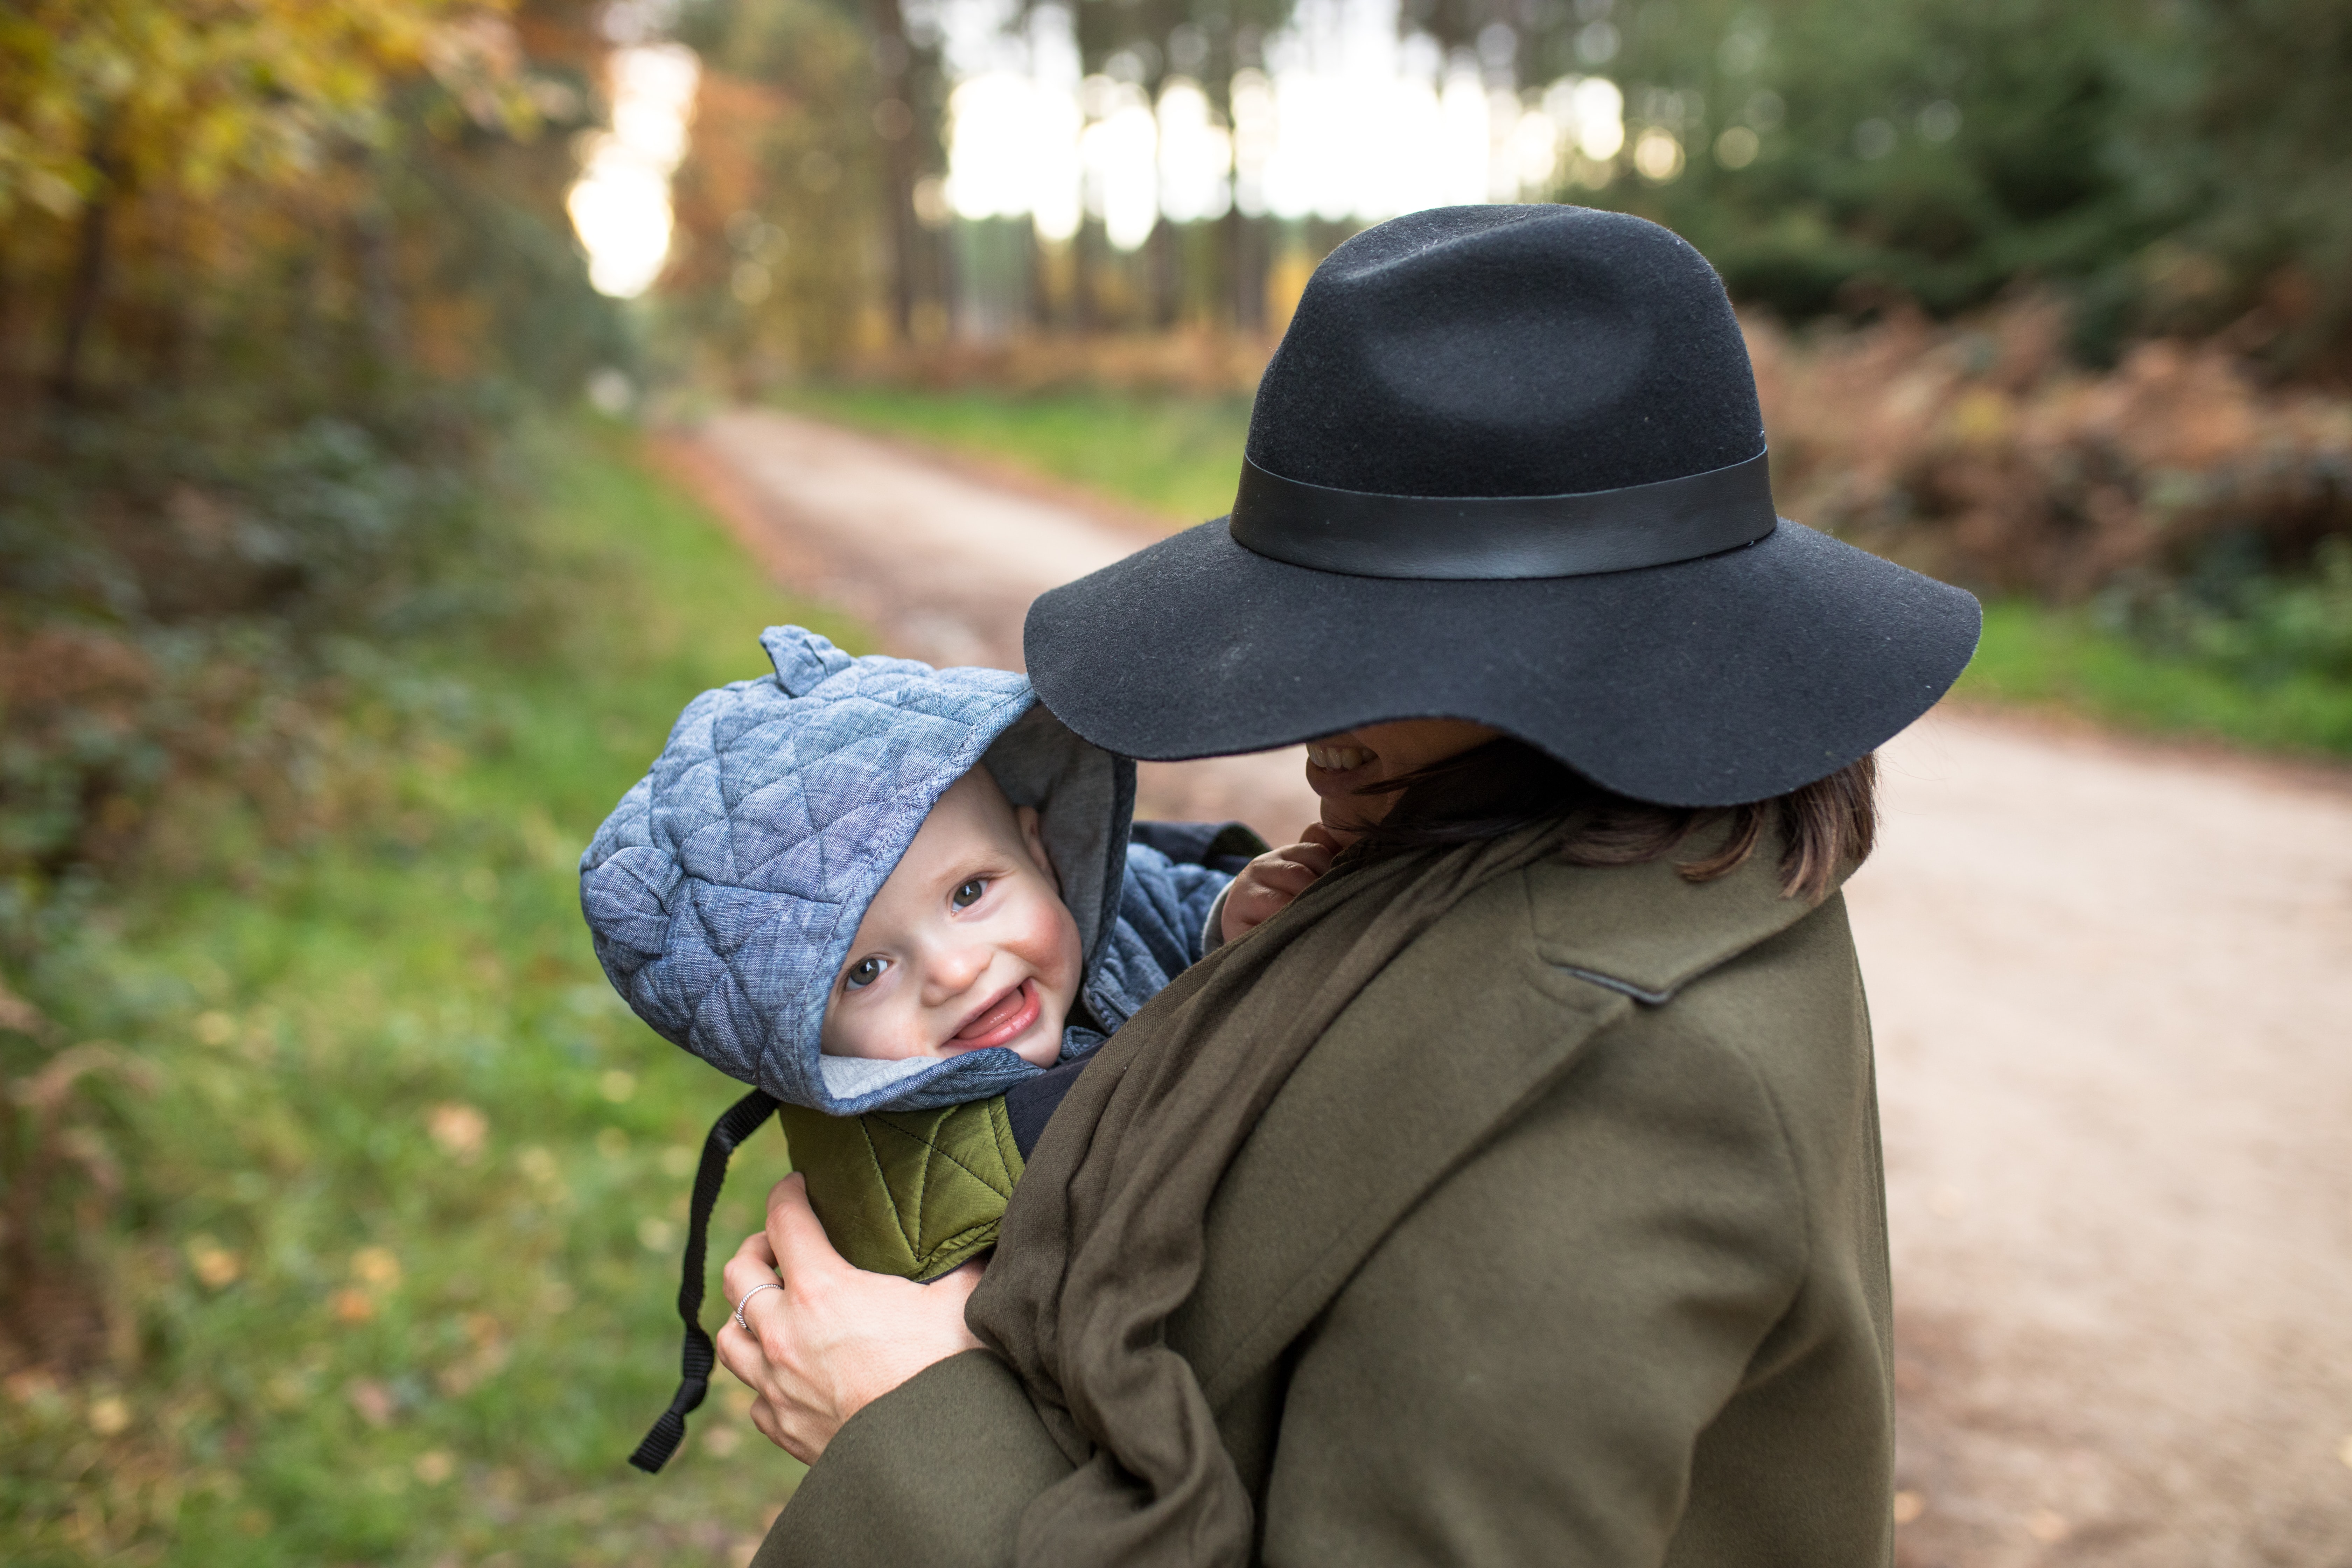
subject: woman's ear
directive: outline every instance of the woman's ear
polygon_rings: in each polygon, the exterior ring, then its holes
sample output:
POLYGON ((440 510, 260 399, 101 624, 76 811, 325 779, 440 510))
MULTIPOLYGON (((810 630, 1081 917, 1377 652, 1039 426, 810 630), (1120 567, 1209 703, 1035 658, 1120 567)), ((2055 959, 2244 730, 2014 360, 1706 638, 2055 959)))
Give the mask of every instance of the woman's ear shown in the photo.
POLYGON ((1059 878, 1043 837, 1041 812, 1034 806, 1024 805, 1014 808, 1024 847, 1033 860, 1047 878, 1058 897, 1061 891, 1059 878))

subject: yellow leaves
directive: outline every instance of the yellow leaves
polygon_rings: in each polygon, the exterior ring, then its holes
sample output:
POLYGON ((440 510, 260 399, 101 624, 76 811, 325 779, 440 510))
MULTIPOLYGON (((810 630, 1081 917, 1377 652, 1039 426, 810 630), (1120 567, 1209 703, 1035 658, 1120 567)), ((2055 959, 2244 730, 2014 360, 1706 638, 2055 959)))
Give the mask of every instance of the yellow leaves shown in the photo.
POLYGON ((525 81, 525 61, 519 36, 504 16, 480 13, 454 17, 428 30, 421 41, 421 54, 426 68, 476 124, 520 137, 528 136, 538 129, 539 101, 525 81))
POLYGON ((88 1420, 92 1431, 101 1437, 114 1436, 127 1429, 131 1420, 131 1411, 125 1400, 118 1394, 107 1394, 93 1399, 88 1408, 88 1420))
POLYGON ((506 16, 513 0, 31 0, 0 27, 0 217, 22 199, 60 216, 104 189, 177 188, 203 197, 236 179, 275 184, 315 174, 333 142, 376 143, 391 90, 423 71, 440 82, 479 124, 525 135, 537 124, 521 52, 506 16))
POLYGON ((224 1247, 213 1236, 201 1234, 190 1238, 185 1248, 191 1268, 200 1282, 210 1289, 217 1291, 235 1282, 243 1273, 243 1261, 238 1254, 224 1247))

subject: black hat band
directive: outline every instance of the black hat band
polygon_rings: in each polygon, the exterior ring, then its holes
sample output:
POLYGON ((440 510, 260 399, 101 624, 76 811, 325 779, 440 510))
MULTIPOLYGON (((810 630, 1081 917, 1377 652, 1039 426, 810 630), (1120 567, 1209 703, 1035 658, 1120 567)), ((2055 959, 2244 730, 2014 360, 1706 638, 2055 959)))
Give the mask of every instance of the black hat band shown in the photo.
POLYGON ((1546 496, 1440 498, 1360 492, 1305 483, 1270 473, 1245 457, 1228 529, 1235 542, 1258 554, 1320 571, 1383 578, 1491 580, 1578 576, 1669 564, 1746 545, 1769 535, 1777 526, 1766 450, 1741 463, 1673 479, 1609 490, 1546 496))

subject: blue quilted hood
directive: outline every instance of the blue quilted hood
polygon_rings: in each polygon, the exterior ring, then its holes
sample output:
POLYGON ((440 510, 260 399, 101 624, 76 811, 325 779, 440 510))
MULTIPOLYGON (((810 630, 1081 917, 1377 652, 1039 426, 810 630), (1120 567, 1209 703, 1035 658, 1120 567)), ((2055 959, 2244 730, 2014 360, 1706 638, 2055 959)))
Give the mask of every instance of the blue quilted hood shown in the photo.
MULTIPOLYGON (((581 858, 582 904, 601 964, 622 996, 658 1033, 726 1073, 787 1101, 839 1116, 946 1105, 997 1094, 1042 1070, 1001 1047, 949 1059, 869 1060, 823 1056, 818 1042, 827 997, 866 910, 944 790, 976 764, 983 764, 1013 804, 1040 807, 1047 847, 1084 943, 1087 981, 1097 981, 1119 905, 1134 790, 1134 765, 1079 740, 1039 705, 1024 676, 983 668, 936 669, 916 661, 848 655, 817 634, 787 626, 762 634, 775 674, 701 693, 685 709, 651 770, 624 797, 581 858)), ((1077 1024, 1065 1033, 1064 1060, 1090 1049, 1101 1035, 1077 1024)))

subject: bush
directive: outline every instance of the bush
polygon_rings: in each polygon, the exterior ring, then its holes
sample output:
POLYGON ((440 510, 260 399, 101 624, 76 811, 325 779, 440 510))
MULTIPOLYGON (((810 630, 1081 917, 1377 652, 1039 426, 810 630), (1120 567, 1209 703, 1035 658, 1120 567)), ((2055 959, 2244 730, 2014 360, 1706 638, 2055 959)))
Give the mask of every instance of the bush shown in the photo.
POLYGON ((1750 321, 1749 337, 1774 447, 1775 492, 1791 516, 1982 592, 2071 605, 2105 592, 2147 601, 2178 590, 2209 605, 2252 608, 2260 595, 2239 584, 2294 579, 2315 569, 2323 542, 2352 537, 2352 405, 2315 393, 2263 389, 2223 345, 2153 341, 2134 350, 2112 374, 2086 374, 2065 357, 2063 311, 2048 302, 2011 307, 1946 329, 1905 313, 1862 331, 1819 331, 1801 342, 1765 320, 1750 321))

